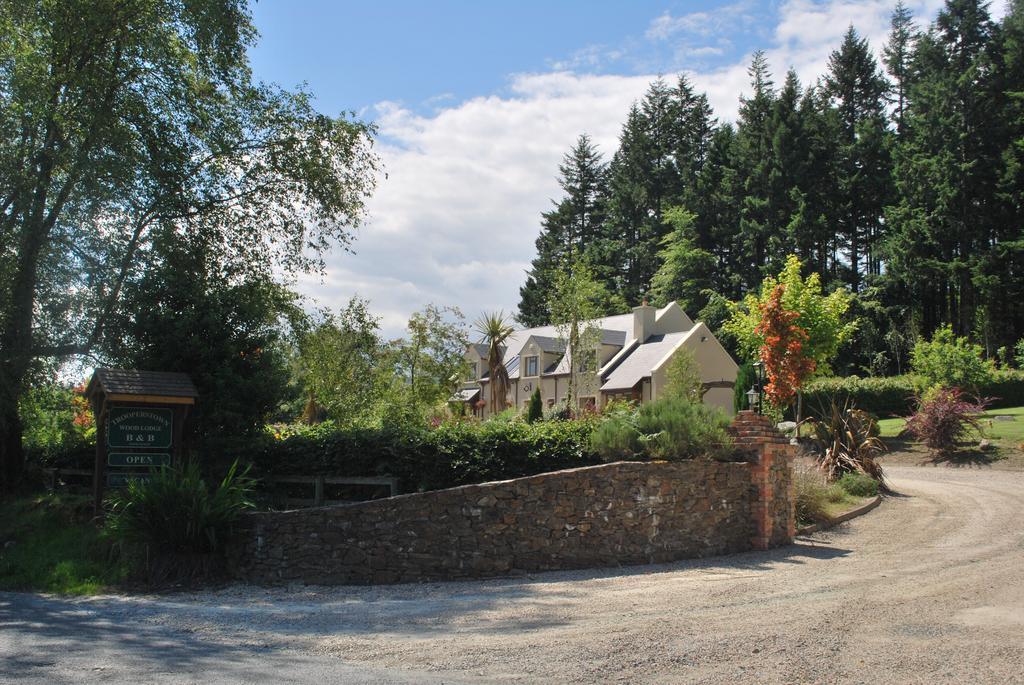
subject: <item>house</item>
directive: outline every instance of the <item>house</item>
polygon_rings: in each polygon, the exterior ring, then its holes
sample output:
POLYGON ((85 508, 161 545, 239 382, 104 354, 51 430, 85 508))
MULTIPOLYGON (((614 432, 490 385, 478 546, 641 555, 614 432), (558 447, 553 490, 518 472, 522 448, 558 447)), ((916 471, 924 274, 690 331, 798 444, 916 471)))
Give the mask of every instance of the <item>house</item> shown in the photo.
MULTIPOLYGON (((666 372, 669 362, 679 350, 690 349, 699 367, 705 388, 704 403, 722 408, 730 416, 733 412, 733 389, 738 369, 737 365, 703 322, 694 323, 675 302, 659 310, 644 303, 630 313, 606 317, 592 322, 600 331, 600 341, 597 347, 597 370, 577 375, 578 408, 600 409, 610 400, 618 398, 647 402, 663 395, 667 380, 666 372)), ((536 388, 540 387, 542 402, 549 407, 564 401, 569 382, 571 358, 553 325, 513 331, 505 342, 503 360, 510 380, 506 401, 506 407, 525 407, 536 388)), ((465 403, 470 412, 483 418, 491 415, 487 344, 469 345, 466 354, 471 374, 453 399, 465 403)))

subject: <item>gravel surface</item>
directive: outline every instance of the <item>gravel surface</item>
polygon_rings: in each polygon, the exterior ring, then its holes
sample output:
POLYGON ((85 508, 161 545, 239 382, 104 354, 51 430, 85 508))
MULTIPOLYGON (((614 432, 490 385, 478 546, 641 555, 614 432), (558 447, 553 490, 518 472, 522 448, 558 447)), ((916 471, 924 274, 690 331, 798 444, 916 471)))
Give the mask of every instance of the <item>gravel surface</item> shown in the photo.
POLYGON ((369 682, 373 683, 468 682, 793 682, 1006 683, 1024 680, 1024 472, 927 468, 891 468, 892 482, 898 492, 870 514, 782 549, 692 562, 601 571, 554 573, 493 581, 378 587, 264 589, 237 586, 211 592, 145 597, 103 597, 75 600, 0 593, 0 682, 369 682))

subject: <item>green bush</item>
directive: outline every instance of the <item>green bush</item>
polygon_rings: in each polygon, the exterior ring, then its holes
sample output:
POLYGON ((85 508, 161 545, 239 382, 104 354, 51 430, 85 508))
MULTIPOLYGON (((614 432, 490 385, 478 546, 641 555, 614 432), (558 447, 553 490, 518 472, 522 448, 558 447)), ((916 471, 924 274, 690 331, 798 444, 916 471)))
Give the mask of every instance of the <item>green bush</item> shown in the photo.
POLYGON ((132 480, 124 489, 111 491, 107 499, 108 510, 104 534, 118 545, 127 555, 136 559, 151 580, 206 577, 217 571, 221 562, 220 555, 235 523, 242 513, 253 506, 250 498, 254 484, 245 471, 239 472, 235 463, 220 483, 210 486, 203 477, 197 462, 191 462, 183 467, 162 467, 153 471, 148 479, 132 480))
POLYGON ((879 491, 879 482, 864 473, 846 473, 835 483, 847 493, 853 496, 860 497, 872 497, 877 495, 879 491))
POLYGON ((1015 355, 1015 359, 1018 367, 1024 369, 1024 338, 1023 338, 1017 342, 1014 348, 1015 355))
POLYGON ((980 388, 991 381, 995 370, 992 362, 983 358, 982 348, 978 345, 970 343, 967 338, 954 336, 952 328, 948 325, 935 331, 930 341, 917 341, 911 355, 911 365, 920 382, 920 390, 936 386, 951 388, 956 387, 973 391, 980 388))
MULTIPOLYGON (((907 416, 916 410, 915 387, 921 386, 921 381, 910 375, 903 376, 861 378, 856 376, 844 377, 829 377, 816 379, 807 384, 803 392, 805 409, 810 417, 819 417, 830 408, 833 397, 839 403, 848 402, 878 417, 907 416)), ((1024 370, 1014 369, 1002 369, 993 372, 988 381, 977 388, 979 397, 993 398, 991 408, 1024 407, 1024 370)))
POLYGON ((809 416, 820 417, 827 413, 834 399, 839 405, 848 403, 877 416, 901 416, 907 414, 914 403, 915 391, 915 379, 911 376, 877 377, 861 378, 857 376, 848 377, 827 377, 813 380, 806 385, 803 391, 803 405, 809 416))
POLYGON ((402 492, 437 489, 473 483, 504 479, 602 463, 589 444, 597 418, 576 421, 549 420, 531 424, 521 421, 451 421, 431 430, 409 427, 365 428, 359 427, 340 429, 329 423, 312 426, 275 427, 257 444, 246 450, 258 475, 271 476, 302 475, 369 476, 387 475, 398 478, 402 492))
POLYGON ((608 415, 594 433, 593 448, 605 459, 642 458, 673 460, 682 460, 700 457, 727 458, 732 452, 731 439, 726 430, 729 421, 720 410, 679 397, 671 397, 644 404, 634 413, 624 412, 608 415))
POLYGON ((538 386, 534 391, 530 398, 527 415, 526 419, 528 423, 535 423, 543 418, 543 407, 540 389, 538 386))

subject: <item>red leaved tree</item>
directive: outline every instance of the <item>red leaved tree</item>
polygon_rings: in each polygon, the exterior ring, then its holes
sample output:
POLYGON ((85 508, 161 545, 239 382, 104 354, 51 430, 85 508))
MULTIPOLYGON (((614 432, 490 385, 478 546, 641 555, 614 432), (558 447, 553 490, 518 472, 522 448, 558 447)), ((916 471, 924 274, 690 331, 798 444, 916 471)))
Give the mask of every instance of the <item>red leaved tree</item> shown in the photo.
POLYGON ((768 382, 765 388, 766 396, 771 405, 781 408, 789 404, 806 378, 814 372, 817 362, 804 351, 808 333, 794 322, 799 317, 798 313, 785 309, 782 302, 785 285, 779 284, 773 288, 768 299, 759 306, 760 321, 755 331, 764 338, 759 353, 768 382))

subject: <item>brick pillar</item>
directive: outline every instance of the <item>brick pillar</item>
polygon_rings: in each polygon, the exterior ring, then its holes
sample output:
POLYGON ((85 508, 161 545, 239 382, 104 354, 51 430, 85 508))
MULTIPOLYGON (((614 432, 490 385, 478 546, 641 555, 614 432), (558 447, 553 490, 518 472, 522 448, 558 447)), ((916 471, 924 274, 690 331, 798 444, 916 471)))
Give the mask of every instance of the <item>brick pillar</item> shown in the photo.
POLYGON ((795 504, 795 488, 792 463, 796 449, 775 427, 771 419, 748 410, 739 412, 734 419, 729 429, 739 450, 746 453, 751 464, 752 497, 751 501, 752 529, 751 548, 761 550, 792 543, 796 529, 795 504))

